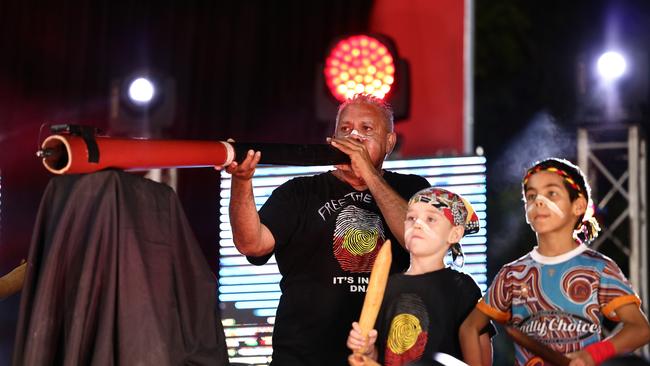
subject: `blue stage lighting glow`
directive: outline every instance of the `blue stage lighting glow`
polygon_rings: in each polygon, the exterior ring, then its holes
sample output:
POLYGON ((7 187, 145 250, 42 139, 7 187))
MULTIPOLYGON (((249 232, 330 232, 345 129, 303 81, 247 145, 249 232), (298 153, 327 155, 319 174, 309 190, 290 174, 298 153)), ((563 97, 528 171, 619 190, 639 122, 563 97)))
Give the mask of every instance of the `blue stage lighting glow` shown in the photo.
MULTIPOLYGON (((226 294, 220 294, 218 299, 222 302, 236 302, 253 301, 260 301, 277 300, 281 297, 281 292, 252 292, 248 293, 226 294)), ((253 308, 257 308, 259 307, 256 303, 253 308)), ((269 307, 270 302, 264 307, 269 307)), ((245 308, 250 308, 249 306, 245 308)))
POLYGON ((235 301, 234 305, 236 309, 251 309, 266 308, 270 308, 275 307, 276 309, 279 302, 280 301, 235 301))
POLYGON ((281 279, 281 274, 274 274, 270 275, 266 275, 244 276, 233 276, 223 277, 219 279, 219 285, 237 285, 254 284, 261 283, 259 284, 267 283, 271 283, 278 284, 281 279))

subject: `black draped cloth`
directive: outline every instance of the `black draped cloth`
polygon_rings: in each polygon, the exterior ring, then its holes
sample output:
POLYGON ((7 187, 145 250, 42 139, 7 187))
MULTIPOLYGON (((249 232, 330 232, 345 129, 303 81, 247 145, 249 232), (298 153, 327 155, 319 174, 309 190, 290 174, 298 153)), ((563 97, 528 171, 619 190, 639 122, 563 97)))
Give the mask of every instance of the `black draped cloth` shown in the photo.
POLYGON ((18 365, 224 365, 228 363, 223 330, 217 310, 216 295, 216 282, 189 226, 177 196, 169 187, 134 175, 118 171, 102 171, 94 174, 56 177, 50 181, 42 199, 32 239, 21 303, 13 363, 18 365))

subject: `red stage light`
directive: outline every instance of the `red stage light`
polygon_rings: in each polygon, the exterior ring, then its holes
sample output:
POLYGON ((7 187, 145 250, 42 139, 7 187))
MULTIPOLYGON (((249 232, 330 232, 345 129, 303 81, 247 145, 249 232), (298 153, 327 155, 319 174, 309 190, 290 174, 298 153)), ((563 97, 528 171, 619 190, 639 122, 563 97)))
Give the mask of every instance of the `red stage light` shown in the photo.
POLYGON ((391 90, 395 80, 395 60, 389 51, 388 46, 376 38, 366 35, 354 35, 341 40, 332 48, 325 62, 324 75, 326 83, 332 95, 340 102, 359 93, 371 94, 383 100, 391 90))
POLYGON ((315 90, 315 115, 319 121, 331 121, 336 114, 339 103, 359 93, 370 94, 382 99, 391 105, 394 111, 395 122, 408 118, 409 110, 409 98, 410 82, 408 61, 399 57, 395 44, 389 37, 379 34, 357 34, 338 37, 333 41, 327 51, 324 62, 317 64, 315 90))

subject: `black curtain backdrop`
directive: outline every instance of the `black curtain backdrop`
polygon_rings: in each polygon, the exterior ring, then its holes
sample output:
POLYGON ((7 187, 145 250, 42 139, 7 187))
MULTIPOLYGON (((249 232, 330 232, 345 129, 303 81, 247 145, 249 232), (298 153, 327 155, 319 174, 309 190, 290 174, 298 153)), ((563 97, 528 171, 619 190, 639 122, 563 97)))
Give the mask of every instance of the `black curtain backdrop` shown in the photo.
MULTIPOLYGON (((175 78, 178 84, 178 112, 170 134, 189 138, 258 137, 273 141, 303 139, 320 141, 322 131, 314 128, 313 99, 315 64, 323 59, 330 40, 337 35, 366 30, 371 1, 253 1, 231 2, 204 1, 171 3, 151 1, 116 2, 100 1, 67 1, 48 5, 27 1, 0 2, 0 45, 2 52, 0 63, 4 107, 11 106, 18 100, 47 100, 57 113, 47 115, 52 119, 104 121, 107 114, 108 91, 111 80, 125 76, 140 68, 151 68, 175 78)), ((3 130, 14 128, 17 122, 10 120, 3 130)))
MULTIPOLYGON (((139 69, 147 68, 174 78, 176 83, 176 113, 172 125, 163 131, 163 137, 190 139, 223 139, 231 137, 241 141, 319 143, 331 132, 332 122, 319 122, 315 119, 313 94, 317 63, 323 60, 331 39, 342 34, 366 31, 372 4, 371 0, 355 1, 248 0, 244 1, 139 1, 77 0, 61 1, 1 0, 0 5, 0 248, 0 274, 6 273, 26 257, 39 200, 49 177, 35 156, 40 125, 45 122, 91 124, 108 129, 109 93, 111 83, 139 69)), ((217 268, 218 198, 218 173, 209 169, 187 169, 180 173, 178 193, 194 231, 215 272, 217 268)), ((19 297, 14 296, 0 303, 0 365, 8 364, 11 357, 19 297)))

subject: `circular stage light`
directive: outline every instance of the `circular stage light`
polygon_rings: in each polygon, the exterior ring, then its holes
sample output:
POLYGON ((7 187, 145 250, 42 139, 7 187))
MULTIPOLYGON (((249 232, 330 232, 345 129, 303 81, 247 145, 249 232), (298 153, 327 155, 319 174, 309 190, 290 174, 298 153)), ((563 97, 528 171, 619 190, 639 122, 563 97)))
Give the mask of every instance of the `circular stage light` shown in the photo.
POLYGON ((614 80, 618 78, 623 75, 626 69, 626 62, 624 58, 620 53, 612 51, 608 51, 600 56, 597 62, 597 66, 598 72, 601 77, 606 80, 614 80))
POLYGON ((171 126, 175 118, 176 104, 176 88, 175 80, 165 72, 156 71, 148 69, 139 69, 123 77, 112 80, 110 93, 109 130, 114 136, 127 137, 141 137, 158 138, 162 136, 164 130, 171 126))
POLYGON ((382 99, 390 92, 395 81, 395 62, 396 58, 390 51, 388 46, 376 38, 366 35, 355 35, 340 40, 331 50, 325 61, 324 74, 326 83, 331 93, 337 100, 342 101, 359 93, 370 94, 382 99))
POLYGON ((128 95, 130 100, 135 104, 143 106, 148 104, 152 101, 155 94, 155 89, 154 85, 151 81, 146 78, 142 77, 138 77, 131 82, 128 88, 128 95))

